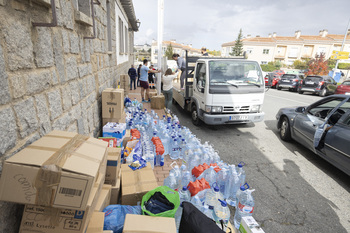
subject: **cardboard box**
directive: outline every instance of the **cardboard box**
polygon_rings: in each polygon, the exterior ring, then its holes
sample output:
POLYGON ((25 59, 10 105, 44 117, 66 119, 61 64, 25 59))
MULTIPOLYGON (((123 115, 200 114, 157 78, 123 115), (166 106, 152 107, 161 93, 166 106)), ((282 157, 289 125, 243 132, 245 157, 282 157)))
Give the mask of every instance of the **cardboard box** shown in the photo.
POLYGON ((100 212, 102 212, 104 208, 108 206, 110 202, 111 194, 111 189, 112 187, 113 186, 104 184, 97 200, 97 203, 95 207, 95 211, 100 212))
POLYGON ((241 224, 240 223, 239 231, 242 233, 264 233, 263 229, 260 226, 255 220, 252 216, 244 216, 246 217, 242 217, 241 224))
POLYGON ((94 212, 103 183, 104 175, 100 175, 92 190, 85 210, 65 209, 38 206, 36 205, 26 205, 23 214, 19 233, 84 233, 94 212))
POLYGON ((151 108, 154 109, 164 109, 165 107, 165 99, 164 95, 156 95, 158 96, 153 96, 151 99, 151 108))
POLYGON ((155 96, 157 96, 157 92, 155 91, 149 91, 149 98, 151 98, 155 96))
POLYGON ((129 84, 130 83, 130 79, 129 75, 125 74, 121 75, 120 76, 120 82, 123 83, 128 83, 129 84))
POLYGON ((143 195, 157 187, 159 187, 153 171, 149 162, 148 162, 146 167, 134 171, 126 164, 121 164, 121 194, 122 192, 121 200, 122 205, 137 205, 137 202, 141 202, 143 195))
POLYGON ((103 233, 104 221, 104 219, 105 213, 101 212, 95 212, 93 213, 87 228, 86 233, 103 233))
POLYGON ((33 143, 4 162, 2 174, 0 182, 0 200, 19 203, 56 207, 54 208, 69 208, 81 210, 86 209, 91 191, 98 177, 99 171, 102 171, 104 177, 106 168, 107 150, 107 143, 100 140, 69 132, 57 131, 52 132, 33 143))
POLYGON ((122 89, 106 88, 108 89, 103 90, 102 95, 102 118, 121 119, 122 115, 124 111, 124 90, 122 89))
POLYGON ((161 217, 156 217, 141 215, 126 214, 125 220, 124 223, 123 233, 176 233, 177 231, 176 232, 175 218, 161 217))
POLYGON ((103 125, 102 123, 103 126, 107 124, 108 122, 119 123, 125 123, 125 121, 126 115, 124 111, 123 112, 121 118, 103 118, 102 121, 103 125))
POLYGON ((115 186, 117 181, 121 165, 121 148, 108 148, 107 150, 108 154, 107 161, 107 166, 106 173, 105 184, 109 184, 113 186, 115 186))
POLYGON ((118 178, 116 182, 116 185, 111 187, 111 193, 110 204, 117 204, 121 203, 119 201, 120 194, 121 188, 120 190, 121 184, 121 168, 119 171, 118 178))
POLYGON ((121 139, 125 136, 126 130, 126 123, 113 123, 109 122, 103 126, 103 137, 114 137, 120 139, 121 139))

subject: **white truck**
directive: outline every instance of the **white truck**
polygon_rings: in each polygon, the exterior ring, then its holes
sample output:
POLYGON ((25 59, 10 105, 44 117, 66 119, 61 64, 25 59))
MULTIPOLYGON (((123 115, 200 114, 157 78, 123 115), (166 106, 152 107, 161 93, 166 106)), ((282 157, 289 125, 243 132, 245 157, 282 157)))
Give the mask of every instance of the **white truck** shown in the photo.
POLYGON ((264 115, 262 111, 265 91, 265 83, 260 65, 254 61, 245 60, 244 58, 231 58, 209 57, 202 56, 200 57, 191 57, 186 55, 186 68, 185 89, 180 89, 179 83, 174 83, 173 94, 173 101, 177 102, 182 108, 191 112, 193 125, 199 125, 203 122, 209 125, 238 124, 263 121, 264 115))

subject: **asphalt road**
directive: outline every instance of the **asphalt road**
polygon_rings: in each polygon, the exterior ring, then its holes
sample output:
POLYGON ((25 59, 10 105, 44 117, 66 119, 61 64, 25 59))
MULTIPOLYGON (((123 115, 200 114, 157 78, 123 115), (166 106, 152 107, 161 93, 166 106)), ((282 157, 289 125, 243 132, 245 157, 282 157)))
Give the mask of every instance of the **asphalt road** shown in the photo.
MULTIPOLYGON (((204 125, 197 127, 192 124, 190 114, 181 109, 178 105, 173 106, 173 111, 178 117, 181 124, 188 127, 202 142, 209 141, 219 153, 222 160, 227 163, 237 165, 240 161, 244 161, 248 184, 254 189, 255 207, 253 217, 259 222, 266 233, 281 232, 335 232, 339 233, 350 232, 350 177, 345 174, 301 145, 295 142, 287 143, 279 139, 275 116, 280 107, 299 106, 306 106, 322 98, 308 94, 301 95, 293 92, 272 89, 266 92, 263 110, 266 114, 263 122, 240 125, 208 126, 204 125)), ((231 208, 231 223, 233 223, 234 209, 231 208)))

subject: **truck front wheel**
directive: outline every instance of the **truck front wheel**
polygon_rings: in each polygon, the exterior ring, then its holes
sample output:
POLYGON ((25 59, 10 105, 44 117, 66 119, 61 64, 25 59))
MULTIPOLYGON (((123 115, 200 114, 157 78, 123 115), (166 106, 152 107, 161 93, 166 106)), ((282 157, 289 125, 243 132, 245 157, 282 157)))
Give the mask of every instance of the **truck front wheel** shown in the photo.
POLYGON ((192 105, 191 112, 192 119, 192 123, 196 126, 197 126, 201 125, 201 121, 198 116, 198 113, 196 105, 192 105))

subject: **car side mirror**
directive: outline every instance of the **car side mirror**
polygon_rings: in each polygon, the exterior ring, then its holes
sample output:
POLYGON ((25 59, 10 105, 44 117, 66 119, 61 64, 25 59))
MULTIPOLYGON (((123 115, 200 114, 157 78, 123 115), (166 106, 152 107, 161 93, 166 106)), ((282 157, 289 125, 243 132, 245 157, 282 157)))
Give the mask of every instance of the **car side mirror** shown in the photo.
POLYGON ((306 108, 304 107, 298 107, 298 109, 297 107, 295 111, 300 113, 304 113, 306 108))

